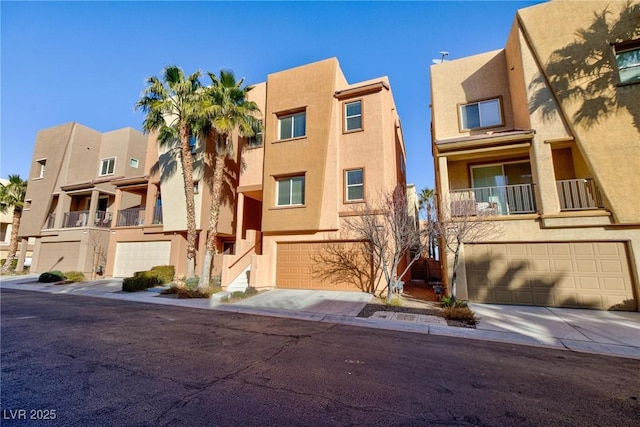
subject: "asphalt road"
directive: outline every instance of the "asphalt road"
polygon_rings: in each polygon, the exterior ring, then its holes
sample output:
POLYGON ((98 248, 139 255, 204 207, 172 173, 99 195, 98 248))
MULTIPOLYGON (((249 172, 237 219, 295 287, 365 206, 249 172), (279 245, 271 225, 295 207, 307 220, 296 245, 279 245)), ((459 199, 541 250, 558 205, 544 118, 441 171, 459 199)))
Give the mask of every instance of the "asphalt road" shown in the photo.
POLYGON ((174 426, 275 425, 329 426, 334 425, 409 425, 578 426, 599 425, 636 426, 640 424, 640 361, 635 360, 428 335, 359 328, 348 326, 84 297, 4 290, 1 294, 1 425, 30 425, 38 418, 48 418, 33 425, 91 426, 168 425, 174 426))

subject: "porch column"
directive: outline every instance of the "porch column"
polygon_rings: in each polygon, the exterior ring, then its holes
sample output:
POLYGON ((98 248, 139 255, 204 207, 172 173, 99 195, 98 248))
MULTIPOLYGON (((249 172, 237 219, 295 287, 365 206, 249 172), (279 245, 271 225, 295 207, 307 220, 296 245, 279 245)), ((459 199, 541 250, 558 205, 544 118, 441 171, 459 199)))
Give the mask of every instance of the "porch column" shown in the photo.
POLYGON ((56 229, 65 227, 65 214, 69 214, 71 203, 71 196, 65 193, 60 193, 59 197, 59 201, 56 210, 55 214, 54 227, 56 229))
POLYGON ((24 268, 24 262, 26 257, 26 253, 28 244, 28 238, 22 238, 20 241, 19 245, 18 260, 16 268, 16 271, 22 271, 24 268))
POLYGON ((557 191, 551 146, 541 141, 537 141, 534 137, 530 150, 530 155, 533 178, 533 182, 537 184, 534 187, 535 196, 538 203, 537 210, 542 215, 552 215, 560 213, 560 205, 557 191))
POLYGON ((90 227, 94 227, 96 222, 96 215, 100 192, 98 189, 93 189, 91 193, 91 197, 90 202, 88 218, 86 225, 90 227))
POLYGON ((242 231, 244 227, 244 198, 246 197, 241 192, 237 194, 236 215, 236 228, 235 232, 236 238, 236 242, 243 238, 242 231))
POLYGON ((448 202, 450 199, 450 190, 448 174, 448 159, 445 155, 441 157, 438 157, 438 170, 437 179, 439 183, 439 192, 437 201, 438 205, 437 207, 439 214, 442 214, 446 218, 450 218, 450 213, 448 207, 448 202))

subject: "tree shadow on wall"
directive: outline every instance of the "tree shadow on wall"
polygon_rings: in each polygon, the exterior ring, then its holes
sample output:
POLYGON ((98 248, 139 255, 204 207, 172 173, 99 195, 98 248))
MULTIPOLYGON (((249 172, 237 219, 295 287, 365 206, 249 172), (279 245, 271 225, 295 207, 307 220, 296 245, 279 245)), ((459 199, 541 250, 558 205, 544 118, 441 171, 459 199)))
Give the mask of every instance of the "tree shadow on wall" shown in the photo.
POLYGON ((465 260, 467 271, 473 271, 476 283, 467 285, 469 301, 483 302, 489 299, 492 303, 505 304, 555 306, 572 306, 571 304, 565 305, 564 302, 555 301, 553 290, 563 279, 564 273, 545 273, 535 277, 526 274, 531 261, 525 259, 508 261, 508 265, 497 276, 491 272, 500 268, 496 263, 503 263, 507 261, 495 256, 483 256, 465 260))
POLYGON ((328 242, 323 244, 320 250, 311 256, 312 265, 311 269, 312 277, 317 280, 334 284, 342 284, 354 286, 364 292, 370 293, 374 293, 375 289, 376 278, 378 274, 371 261, 371 256, 364 246, 366 242, 328 242))
MULTIPOLYGON (((610 19, 612 13, 607 6, 601 13, 594 12, 594 20, 588 28, 580 28, 575 32, 576 40, 572 43, 553 52, 544 67, 550 86, 560 101, 567 99, 581 103, 572 118, 574 124, 589 128, 619 109, 625 109, 632 115, 634 126, 640 131, 640 104, 636 88, 631 85, 618 87, 619 79, 615 51, 611 45, 635 39, 640 35, 640 5, 627 2, 615 19, 610 19)), ((528 87, 534 93, 529 105, 530 114, 541 109, 544 120, 552 118, 556 112, 555 102, 547 90, 545 76, 538 74, 528 87)))

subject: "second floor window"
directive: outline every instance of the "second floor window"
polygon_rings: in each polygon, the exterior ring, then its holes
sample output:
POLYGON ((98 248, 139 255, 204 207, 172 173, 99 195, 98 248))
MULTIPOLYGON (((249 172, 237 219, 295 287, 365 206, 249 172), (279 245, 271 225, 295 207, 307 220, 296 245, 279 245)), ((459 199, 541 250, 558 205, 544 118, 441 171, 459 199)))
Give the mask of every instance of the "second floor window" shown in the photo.
POLYGON ((351 131, 358 130, 362 129, 362 106, 361 101, 354 101, 356 102, 345 103, 345 131, 351 131))
POLYGON ((348 170, 345 172, 346 192, 346 201, 360 201, 364 199, 364 180, 363 169, 355 169, 353 170, 348 170))
POLYGON ((277 179, 277 206, 286 206, 303 205, 305 200, 305 176, 292 176, 294 177, 289 177, 277 179))
POLYGON ((247 139, 247 143, 248 147, 259 147, 263 145, 262 138, 263 134, 262 133, 262 124, 260 124, 253 129, 255 134, 247 139))
POLYGON ((302 137, 306 135, 306 112, 300 112, 295 114, 279 117, 279 140, 288 139, 302 137))
POLYGON ((189 137, 189 141, 190 151, 192 155, 196 153, 197 147, 197 138, 193 135, 189 137))
POLYGON ((503 124, 500 100, 501 99, 498 98, 461 105, 459 109, 460 125, 460 130, 469 130, 483 128, 500 126, 503 124))
POLYGON ((100 175, 101 176, 114 174, 115 162, 115 158, 110 158, 106 159, 101 160, 100 175))

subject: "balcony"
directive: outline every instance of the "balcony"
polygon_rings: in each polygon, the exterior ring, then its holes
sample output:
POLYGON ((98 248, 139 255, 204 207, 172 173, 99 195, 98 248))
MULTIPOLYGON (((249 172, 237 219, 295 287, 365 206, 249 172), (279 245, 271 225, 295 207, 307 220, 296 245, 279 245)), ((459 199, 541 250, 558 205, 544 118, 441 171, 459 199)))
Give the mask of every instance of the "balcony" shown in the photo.
POLYGON ((532 184, 519 184, 517 185, 512 185, 488 187, 481 187, 459 190, 454 190, 450 192, 451 202, 451 216, 455 217, 468 216, 490 215, 498 216, 536 213, 535 201, 532 184))
MULTIPOLYGON (((89 213, 88 209, 83 211, 72 211, 64 214, 62 228, 73 228, 90 226, 104 228, 110 228, 111 224, 112 216, 111 212, 100 211, 96 211, 95 217, 92 224, 89 220, 89 213)), ((53 228, 53 224, 55 220, 55 214, 50 214, 47 220, 46 228, 53 228)))
POLYGON ((561 211, 575 211, 582 210, 605 209, 600 192, 593 179, 588 179, 579 179, 563 180, 557 181, 557 188, 560 204, 561 211))
POLYGON ((127 209, 119 210, 117 218, 117 227, 128 226, 140 226, 144 224, 145 208, 129 208, 127 209))

